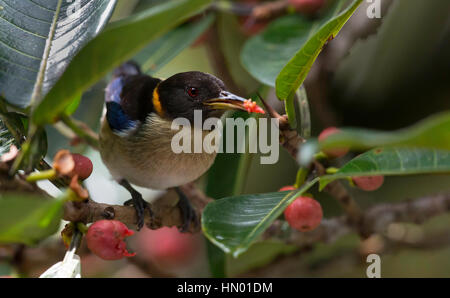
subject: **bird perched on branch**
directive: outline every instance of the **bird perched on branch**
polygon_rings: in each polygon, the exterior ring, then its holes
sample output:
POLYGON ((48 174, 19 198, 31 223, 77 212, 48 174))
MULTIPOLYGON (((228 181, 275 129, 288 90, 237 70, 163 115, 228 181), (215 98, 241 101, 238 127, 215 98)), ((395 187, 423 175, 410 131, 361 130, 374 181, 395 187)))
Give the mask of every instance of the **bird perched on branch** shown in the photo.
MULTIPOLYGON (((220 117, 226 109, 248 110, 245 104, 246 100, 227 91, 224 82, 212 75, 195 71, 176 74, 165 80, 154 78, 142 73, 136 64, 128 62, 116 69, 105 93, 106 113, 103 118, 100 136, 100 152, 103 161, 116 181, 130 192, 132 199, 124 203, 135 207, 138 220, 136 228, 140 229, 144 223, 144 213, 146 209, 152 216, 151 205, 144 200, 139 192, 134 189, 131 184, 152 189, 175 189, 180 198, 178 203, 183 221, 182 231, 187 231, 191 222, 196 220, 196 215, 186 196, 182 193, 178 186, 194 181, 209 169, 215 159, 216 153, 174 153, 171 147, 172 137, 178 132, 171 129, 172 120, 181 117, 194 124, 194 110, 200 110, 203 122, 210 117, 220 117)), ((192 124, 192 129, 196 129, 192 124)))

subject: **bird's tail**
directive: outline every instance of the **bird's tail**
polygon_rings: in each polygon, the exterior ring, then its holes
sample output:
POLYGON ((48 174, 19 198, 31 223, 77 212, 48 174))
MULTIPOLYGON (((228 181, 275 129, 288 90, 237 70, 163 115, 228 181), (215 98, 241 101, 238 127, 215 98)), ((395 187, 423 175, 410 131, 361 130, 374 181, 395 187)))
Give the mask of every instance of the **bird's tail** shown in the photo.
POLYGON ((113 72, 113 78, 123 77, 128 76, 137 75, 141 74, 140 66, 135 62, 133 61, 128 61, 117 67, 113 72))

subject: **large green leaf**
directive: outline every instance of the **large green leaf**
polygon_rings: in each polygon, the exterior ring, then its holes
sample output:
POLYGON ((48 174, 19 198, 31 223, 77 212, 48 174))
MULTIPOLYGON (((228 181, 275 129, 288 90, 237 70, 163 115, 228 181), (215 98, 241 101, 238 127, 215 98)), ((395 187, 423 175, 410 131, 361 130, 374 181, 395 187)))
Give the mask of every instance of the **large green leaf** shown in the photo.
POLYGON ((310 27, 308 39, 301 47, 301 48, 284 67, 279 74, 276 80, 276 92, 279 99, 285 100, 294 95, 295 91, 301 86, 313 64, 326 42, 331 38, 335 38, 344 25, 361 3, 363 0, 354 0, 351 5, 338 15, 336 15, 340 9, 340 5, 346 1, 335 1, 336 3, 335 7, 330 12, 321 22, 314 24, 310 27))
POLYGON ((112 24, 81 50, 75 57, 63 75, 43 100, 37 106, 32 115, 33 122, 40 125, 55 121, 58 116, 83 92, 120 64, 131 58, 144 48, 148 43, 182 22, 187 18, 207 7, 211 0, 179 0, 177 1, 168 1, 136 15, 112 24))
POLYGON ((62 217, 64 200, 48 199, 36 196, 13 194, 0 195, 0 243, 23 243, 28 245, 32 245, 53 234, 57 231, 62 217))
POLYGON ((374 147, 397 146, 408 146, 430 148, 450 150, 450 111, 437 114, 419 122, 411 127, 392 132, 385 132, 363 129, 347 129, 343 128, 340 133, 333 134, 319 143, 320 149, 324 149, 344 147, 359 150, 369 149, 374 147))
POLYGON ((155 73, 174 58, 186 48, 192 44, 212 23, 214 19, 214 15, 211 14, 200 20, 200 21, 188 23, 177 27, 151 43, 133 59, 140 64, 143 72, 150 74, 155 73))
POLYGON ((230 197, 215 201, 207 205, 203 213, 202 220, 202 228, 205 236, 224 251, 232 254, 235 258, 246 251, 252 243, 258 238, 295 198, 305 192, 316 183, 318 178, 303 185, 300 189, 290 192, 281 192, 250 195, 245 195, 230 197))
MULTIPOLYGON (((313 20, 298 14, 294 14, 279 18, 271 23, 263 32, 251 38, 246 44, 241 54, 241 60, 245 68, 249 71, 251 75, 264 84, 275 87, 276 80, 282 70, 284 73, 288 71, 296 76, 300 72, 306 74, 324 44, 331 35, 335 35, 340 28, 336 28, 335 23, 336 17, 346 1, 347 0, 336 0, 333 4, 319 19, 313 20), (312 61, 303 60, 302 55, 304 58, 308 57, 312 61)), ((297 90, 300 84, 292 90, 297 90)), ((284 96, 279 99, 285 99, 288 98, 284 96)), ((358 0, 358 5, 362 0, 358 0)))
POLYGON ((80 49, 100 31, 107 22, 113 10, 117 0, 89 0, 73 2, 62 0, 31 1, 11 0, 0 0, 0 89, 3 96, 11 103, 17 106, 25 107, 29 105, 32 98, 37 100, 53 86, 64 71, 72 59, 80 49), (80 8, 74 10, 70 8, 77 8, 78 3, 80 8))
POLYGON ((446 151, 430 149, 398 148, 377 148, 360 155, 346 164, 333 175, 328 175, 320 177, 320 189, 323 189, 326 185, 335 180, 355 176, 392 175, 432 174, 439 174, 446 173, 450 174, 450 151, 446 151))

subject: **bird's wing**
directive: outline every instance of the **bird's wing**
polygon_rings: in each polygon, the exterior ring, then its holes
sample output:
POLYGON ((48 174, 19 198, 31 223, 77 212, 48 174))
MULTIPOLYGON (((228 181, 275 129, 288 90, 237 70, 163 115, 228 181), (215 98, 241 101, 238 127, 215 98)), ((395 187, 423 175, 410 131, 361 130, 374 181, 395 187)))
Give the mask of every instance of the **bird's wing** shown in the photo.
POLYGON ((113 74, 113 79, 107 87, 105 92, 106 114, 106 118, 112 130, 117 133, 121 133, 128 132, 138 127, 145 119, 148 114, 153 108, 151 97, 153 90, 156 86, 159 80, 146 75, 141 74, 138 66, 131 62, 127 62, 116 69, 113 74))
POLYGON ((121 95, 123 89, 124 83, 124 77, 119 77, 114 79, 108 86, 106 90, 105 96, 106 110, 106 120, 108 121, 109 125, 114 132, 124 132, 128 130, 133 129, 139 125, 138 120, 132 119, 123 109, 121 104, 122 100, 121 95))

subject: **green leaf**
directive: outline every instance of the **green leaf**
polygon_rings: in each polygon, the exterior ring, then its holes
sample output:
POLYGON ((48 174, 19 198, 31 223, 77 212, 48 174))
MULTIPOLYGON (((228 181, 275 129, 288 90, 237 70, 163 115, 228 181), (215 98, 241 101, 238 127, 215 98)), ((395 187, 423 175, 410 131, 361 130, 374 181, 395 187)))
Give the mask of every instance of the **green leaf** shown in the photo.
POLYGON ((360 155, 346 164, 334 174, 320 177, 320 190, 322 190, 326 185, 335 180, 354 176, 393 175, 431 174, 450 174, 450 151, 428 149, 406 148, 377 148, 360 155))
POLYGON ((76 97, 66 108, 64 112, 64 114, 69 116, 73 114, 78 108, 81 102, 82 98, 81 94, 80 96, 76 97))
POLYGON ((307 41, 301 45, 300 49, 284 67, 279 74, 276 80, 276 91, 277 95, 280 100, 285 100, 292 96, 295 92, 302 84, 316 59, 326 42, 331 38, 335 38, 341 29, 357 8, 361 4, 362 0, 356 0, 337 16, 341 6, 345 1, 336 1, 335 6, 325 18, 317 23, 312 24, 308 31, 309 35, 307 41))
POLYGON ((404 146, 450 150, 450 112, 442 112, 425 119, 410 127, 392 132, 385 132, 363 129, 356 129, 344 128, 338 133, 331 135, 319 143, 320 149, 340 148, 344 147, 357 150, 369 149, 375 147, 398 146, 404 146))
POLYGON ((151 43, 133 59, 140 64, 143 72, 150 74, 156 73, 160 69, 174 58, 186 48, 192 44, 212 23, 214 19, 214 15, 210 14, 199 21, 185 24, 174 29, 151 43))
POLYGON ((0 243, 21 243, 29 245, 33 245, 53 234, 58 230, 62 217, 64 200, 47 199, 42 197, 17 194, 6 194, 0 196, 0 243))
MULTIPOLYGON (((241 60, 243 65, 251 75, 264 84, 275 87, 277 78, 282 70, 294 73, 301 71, 298 67, 294 68, 294 64, 298 63, 299 58, 306 53, 308 55, 318 49, 320 53, 320 49, 333 32, 327 26, 328 34, 324 42, 317 40, 317 36, 321 38, 324 33, 321 29, 329 22, 333 22, 334 18, 343 6, 346 0, 336 0, 333 4, 319 19, 313 20, 299 14, 293 14, 279 18, 269 24, 263 32, 249 39, 245 45, 241 54, 241 60)), ((315 58, 311 56, 309 62, 311 65, 315 58)), ((305 61, 301 61, 303 64, 299 65, 303 70, 305 61)), ((309 68, 305 69, 305 77, 309 68)), ((296 90, 301 84, 292 89, 296 90)), ((279 99, 286 99, 288 95, 279 99)))
MULTIPOLYGON (((29 121, 28 117, 23 114, 15 112, 6 112, 5 107, 0 107, 0 154, 8 152, 10 148, 10 146, 14 144, 17 148, 21 148, 29 127, 28 128, 29 121)), ((48 148, 47 135, 45 129, 39 129, 36 133, 36 142, 31 143, 31 149, 24 160, 23 169, 30 169, 44 158, 47 152, 48 148)))
POLYGON ((286 207, 297 197, 313 186, 319 179, 315 179, 303 185, 300 189, 290 192, 281 192, 249 195, 245 195, 230 197, 215 201, 207 205, 202 216, 202 228, 205 236, 212 242, 221 248, 224 252, 229 253, 236 257, 246 251, 249 247, 270 225, 276 218, 280 216, 286 207))
POLYGON ((298 134, 305 139, 311 137, 311 119, 309 103, 307 95, 306 90, 302 85, 296 92, 296 99, 295 106, 296 110, 297 130, 298 134))
POLYGON ((296 129, 297 127, 297 122, 295 106, 295 97, 296 96, 292 95, 290 97, 285 100, 285 110, 288 117, 289 124, 291 128, 296 129))
POLYGON ((62 76, 45 98, 41 101, 33 112, 32 119, 35 124, 40 125, 55 121, 62 112, 87 89, 119 65, 131 58, 144 48, 148 43, 182 22, 189 17, 205 9, 211 0, 179 0, 177 1, 169 1, 126 19, 113 23, 93 40, 86 45, 75 57, 62 76))
POLYGON ((223 251, 213 244, 210 241, 206 240, 207 255, 208 259, 208 263, 212 278, 223 278, 227 277, 227 257, 223 251))
POLYGON ((5 126, 4 122, 0 119, 0 155, 2 155, 5 153, 9 152, 10 147, 14 144, 14 138, 5 126))
POLYGON ((44 94, 48 92, 64 71, 72 59, 82 47, 98 33, 107 22, 113 10, 117 0, 94 0, 80 1, 80 9, 74 13, 71 9, 75 3, 62 0, 32 1, 0 0, 0 23, 1 29, 0 34, 0 90, 8 102, 17 106, 25 107, 29 105, 32 97, 36 100, 41 99, 44 94))

